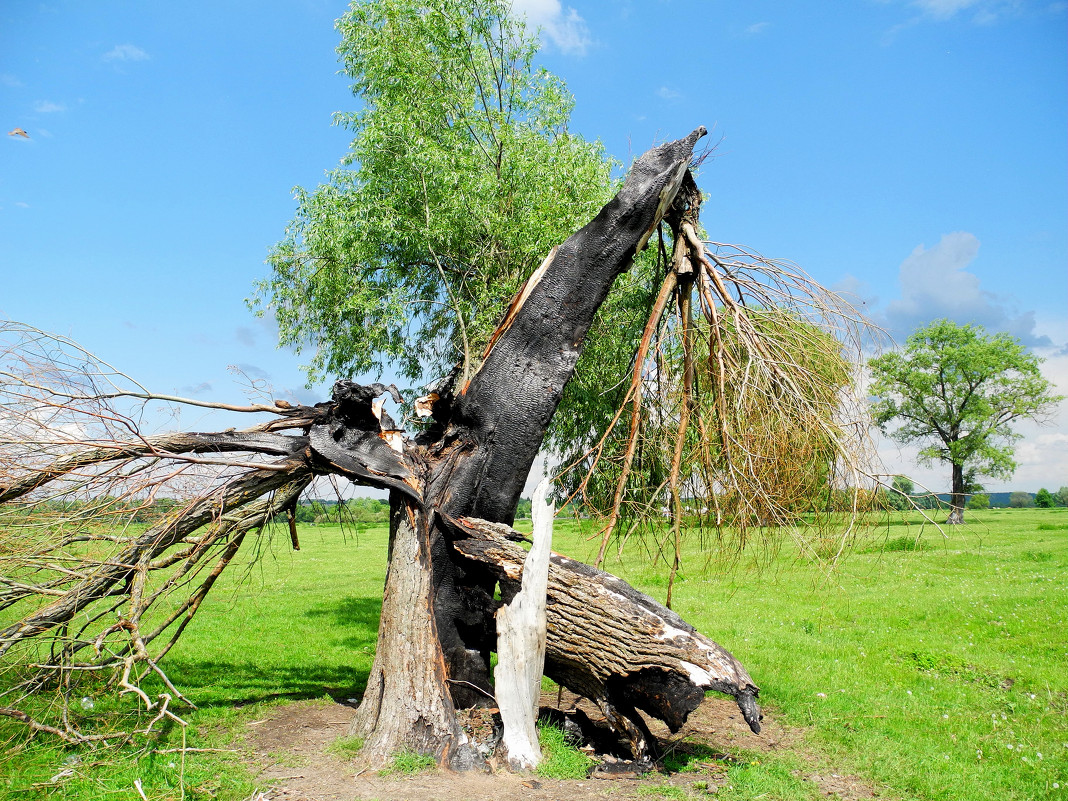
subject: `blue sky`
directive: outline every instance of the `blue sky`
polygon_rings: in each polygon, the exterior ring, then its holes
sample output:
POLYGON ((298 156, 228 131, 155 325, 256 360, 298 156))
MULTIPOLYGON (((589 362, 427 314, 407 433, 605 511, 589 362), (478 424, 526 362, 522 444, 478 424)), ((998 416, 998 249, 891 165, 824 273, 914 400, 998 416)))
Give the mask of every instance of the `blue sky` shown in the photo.
MULTIPOLYGON (((543 64, 564 78, 577 99, 573 127, 625 162, 651 145, 706 124, 718 146, 699 177, 710 198, 702 217, 711 237, 796 261, 819 281, 851 293, 900 340, 919 324, 944 316, 1011 332, 1048 359, 1045 372, 1068 393, 1068 219, 1066 3, 1019 0, 858 0, 826 3, 515 0, 515 7, 543 29, 543 64)), ((155 390, 229 401, 242 395, 229 366, 271 383, 278 398, 324 399, 326 388, 304 389, 299 356, 275 349, 272 329, 247 312, 244 302, 294 210, 291 187, 315 185, 346 151, 347 133, 331 126, 331 114, 356 104, 337 68, 333 22, 347 7, 334 0, 157 3, 8 1, 0 7, 0 124, 30 135, 0 137, 0 315, 71 336, 155 390)), ((993 489, 1068 485, 1068 409, 1044 427, 1025 426, 1017 476, 993 489)), ((883 443, 887 465, 942 490, 947 471, 916 469, 908 451, 883 443)))

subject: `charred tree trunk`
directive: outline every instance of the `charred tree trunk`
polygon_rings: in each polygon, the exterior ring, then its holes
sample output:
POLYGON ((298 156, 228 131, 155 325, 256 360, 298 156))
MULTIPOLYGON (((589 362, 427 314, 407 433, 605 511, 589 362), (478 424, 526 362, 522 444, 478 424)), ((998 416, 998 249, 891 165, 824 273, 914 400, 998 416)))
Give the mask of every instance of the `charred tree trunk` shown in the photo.
MULTIPOLYGON (((695 143, 707 132, 701 127, 686 138, 649 151, 636 162, 618 195, 587 225, 551 253, 516 296, 488 348, 478 372, 468 382, 422 400, 433 419, 430 429, 407 454, 409 464, 417 451, 423 472, 410 483, 421 503, 405 502, 414 528, 423 532, 418 561, 411 550, 394 549, 390 562, 390 582, 400 582, 398 574, 421 571, 432 577, 428 597, 406 607, 407 615, 433 615, 435 625, 420 624, 420 632, 436 629, 437 638, 399 634, 416 623, 384 608, 368 701, 379 710, 361 714, 358 729, 365 732, 371 719, 395 721, 413 713, 411 689, 406 682, 381 681, 393 664, 444 664, 444 676, 420 685, 420 714, 437 719, 451 703, 459 707, 493 703, 488 654, 495 648, 493 591, 499 579, 499 569, 476 560, 461 558, 442 524, 443 519, 469 517, 510 524, 528 474, 596 314, 618 276, 628 268, 670 208, 688 170, 695 143)), ((367 755, 374 760, 408 745, 437 754, 445 764, 466 765, 467 755, 458 755, 455 730, 437 726, 431 734, 420 724, 407 734, 391 722, 390 733, 375 737, 367 755)), ((626 722, 641 718, 624 715, 626 722)))

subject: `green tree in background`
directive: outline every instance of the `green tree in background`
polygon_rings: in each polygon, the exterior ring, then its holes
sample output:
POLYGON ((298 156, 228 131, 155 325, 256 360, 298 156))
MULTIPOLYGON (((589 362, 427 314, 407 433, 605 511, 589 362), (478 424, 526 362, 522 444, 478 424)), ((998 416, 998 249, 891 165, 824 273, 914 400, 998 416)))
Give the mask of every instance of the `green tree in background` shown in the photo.
POLYGON ((1036 494, 1034 500, 1035 506, 1039 508, 1051 508, 1055 505, 1053 495, 1045 488, 1040 488, 1036 494))
POLYGON ((939 461, 949 463, 952 473, 949 523, 962 523, 966 493, 978 489, 977 479, 981 476, 1008 478, 1014 472, 1013 443, 1019 436, 1012 431, 1011 424, 1020 419, 1035 419, 1050 411, 1061 398, 1053 394, 1051 384, 1040 374, 1039 359, 1026 351, 1019 341, 1003 333, 987 335, 981 326, 960 325, 948 320, 938 320, 908 336, 905 347, 869 361, 873 374, 872 394, 879 398, 872 411, 880 427, 899 443, 921 443, 919 458, 924 465, 939 461), (887 430, 891 421, 900 421, 899 428, 887 430))
MULTIPOLYGON (((343 37, 339 51, 362 108, 335 118, 355 135, 345 159, 315 191, 297 189, 297 215, 269 258, 273 274, 259 285, 251 305, 277 319, 281 344, 309 350, 309 381, 392 368, 417 387, 457 369, 456 389, 476 372, 487 344, 521 282, 536 272, 554 246, 588 221, 614 193, 613 163, 599 142, 589 143, 567 129, 573 101, 559 79, 533 66, 538 43, 503 0, 369 0, 355 3, 338 25, 343 37)), ((679 231, 665 224, 614 286, 597 313, 575 371, 545 436, 545 445, 577 468, 558 484, 563 495, 607 514, 609 533, 626 517, 639 517, 659 528, 668 494, 680 520, 681 497, 731 487, 705 503, 720 524, 797 522, 836 478, 854 487, 866 481, 857 443, 848 442, 839 414, 851 380, 859 317, 845 303, 785 265, 734 246, 717 244, 705 261, 724 276, 718 282, 697 281, 692 271, 663 293, 675 248, 679 231)), ((700 193, 691 176, 678 209, 691 208, 690 237, 698 241, 700 193)))
POLYGON ((1053 495, 1056 501, 1056 505, 1060 507, 1068 507, 1068 486, 1063 486, 1053 495))
POLYGON ((976 493, 971 496, 967 503, 967 509, 972 510, 982 510, 990 508, 990 498, 988 494, 980 493, 976 493))
POLYGON ((890 489, 881 490, 883 497, 883 506, 888 509, 899 511, 911 509, 916 502, 911 497, 915 489, 914 483, 904 475, 894 476, 890 489))
POLYGON ((1030 493, 1019 491, 1010 493, 1009 504, 1010 508, 1031 508, 1036 504, 1030 493))
POLYGON ((250 305, 277 318, 281 345, 312 351, 306 368, 310 381, 358 374, 391 365, 415 383, 440 375, 461 361, 472 371, 507 301, 556 244, 587 222, 613 194, 612 162, 599 142, 588 142, 567 130, 573 99, 560 79, 533 65, 538 41, 502 0, 380 0, 358 3, 337 23, 343 39, 338 51, 362 108, 335 115, 335 122, 354 132, 350 150, 341 163, 315 191, 296 189, 297 215, 268 258, 274 274, 260 283, 250 305))

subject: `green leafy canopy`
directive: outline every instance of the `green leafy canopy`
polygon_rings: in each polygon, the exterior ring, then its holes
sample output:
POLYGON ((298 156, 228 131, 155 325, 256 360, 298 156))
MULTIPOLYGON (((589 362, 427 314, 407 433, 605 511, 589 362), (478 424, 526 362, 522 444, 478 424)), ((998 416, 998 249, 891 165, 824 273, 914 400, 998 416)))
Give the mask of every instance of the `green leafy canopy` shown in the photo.
POLYGON ((534 66, 537 40, 500 0, 377 0, 355 3, 337 25, 342 37, 338 52, 362 108, 335 115, 335 122, 354 132, 348 155, 316 190, 296 189, 297 215, 268 258, 273 274, 259 284, 250 304, 260 314, 270 311, 278 321, 280 344, 312 352, 306 371, 311 382, 393 367, 413 382, 442 374, 460 360, 477 360, 508 299, 553 247, 592 217, 613 193, 612 162, 599 142, 589 142, 567 131, 573 100, 560 79, 534 66))
POLYGON ((926 464, 941 460, 964 468, 968 483, 973 485, 978 475, 1007 478, 1016 470, 1012 446, 1019 437, 1010 426, 1016 420, 1037 418, 1062 399, 1040 372, 1040 359, 1026 351, 1019 341, 1004 333, 988 335, 980 325, 958 325, 944 318, 914 332, 902 350, 885 354, 868 362, 873 372, 872 394, 878 398, 872 409, 876 423, 898 443, 921 443, 920 460, 926 464), (898 428, 887 428, 893 420, 898 422, 898 428))

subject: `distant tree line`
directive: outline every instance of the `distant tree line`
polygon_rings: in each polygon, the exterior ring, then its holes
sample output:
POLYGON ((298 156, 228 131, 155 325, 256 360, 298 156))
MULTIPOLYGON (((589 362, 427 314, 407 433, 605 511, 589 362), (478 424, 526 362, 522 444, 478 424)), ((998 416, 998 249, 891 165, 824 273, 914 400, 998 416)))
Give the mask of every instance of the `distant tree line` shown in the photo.
MULTIPOLYGON (((988 493, 976 492, 970 495, 966 505, 969 510, 980 510, 992 508, 1045 508, 1068 507, 1068 486, 1062 486, 1058 491, 1052 492, 1042 487, 1036 494, 1021 491, 988 493)), ((916 508, 925 510, 950 508, 950 495, 945 493, 916 492, 914 483, 905 476, 895 476, 891 488, 879 490, 879 507, 887 510, 900 511, 916 508)))
MULTIPOLYGON (((386 525, 389 520, 389 503, 387 499, 361 497, 342 501, 315 499, 297 504, 294 511, 296 523, 317 525, 355 524, 360 525, 386 525)), ((274 517, 272 522, 284 522, 288 515, 284 512, 274 517)))

